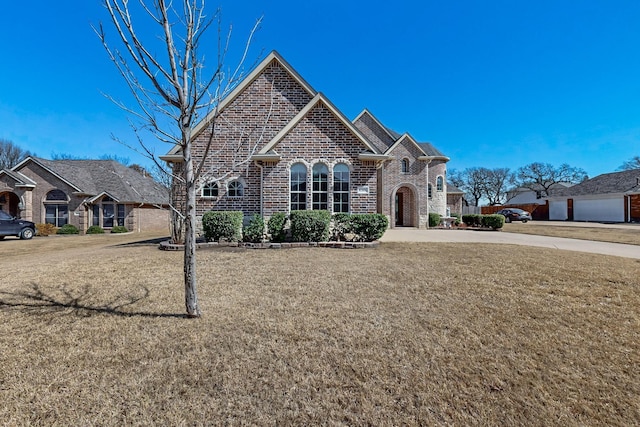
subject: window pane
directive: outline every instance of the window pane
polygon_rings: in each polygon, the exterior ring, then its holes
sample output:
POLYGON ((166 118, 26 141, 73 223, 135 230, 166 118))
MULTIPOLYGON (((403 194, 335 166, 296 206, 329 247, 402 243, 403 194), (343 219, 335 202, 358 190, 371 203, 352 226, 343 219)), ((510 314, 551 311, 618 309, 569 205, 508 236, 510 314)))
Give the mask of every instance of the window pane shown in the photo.
POLYGON ((125 218, 125 205, 121 204, 117 204, 117 225, 120 226, 124 226, 125 218))
POLYGON ((334 191, 333 196, 334 200, 333 205, 333 209, 334 213, 349 213, 349 181, 350 179, 348 166, 344 164, 337 164, 334 168, 334 191))
POLYGON ((45 208, 45 223, 49 224, 56 225, 57 209, 57 205, 46 205, 45 208))
POLYGON ((56 189, 48 192, 46 198, 47 201, 66 201, 68 200, 66 194, 61 190, 56 189))
POLYGON ((93 212, 92 225, 97 226, 101 225, 100 224, 100 206, 98 205, 93 205, 93 212))
POLYGON ((114 221, 114 205, 110 204, 104 204, 103 207, 103 227, 113 227, 114 221))
POLYGON ((306 166, 300 163, 296 163, 291 168, 290 198, 290 210, 306 210, 306 179, 307 171, 306 166))

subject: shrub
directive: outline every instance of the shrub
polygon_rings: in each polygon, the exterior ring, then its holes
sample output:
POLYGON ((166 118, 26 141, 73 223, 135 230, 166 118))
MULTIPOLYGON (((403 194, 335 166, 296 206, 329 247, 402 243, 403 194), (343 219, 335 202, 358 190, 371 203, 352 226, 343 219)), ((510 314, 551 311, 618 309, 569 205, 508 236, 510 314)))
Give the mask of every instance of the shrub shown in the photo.
POLYGON ((240 211, 209 211, 204 214, 202 220, 203 229, 206 241, 218 241, 222 239, 229 241, 242 241, 242 235, 243 213, 240 211))
POLYGON ((456 218, 455 222, 453 223, 457 226, 459 226, 461 222, 461 214, 457 213, 453 213, 452 216, 456 218))
POLYGON ((333 218, 332 239, 338 241, 342 240, 346 240, 346 234, 351 233, 352 231, 351 215, 347 213, 338 213, 334 214, 333 218))
POLYGON ((71 224, 65 224, 56 231, 56 234, 62 234, 66 235, 71 234, 79 234, 79 232, 78 228, 71 224))
POLYGON ((267 223, 268 232, 271 236, 271 241, 276 242, 283 242, 286 236, 285 225, 286 225, 287 217, 285 213, 279 212, 272 215, 269 219, 267 223))
POLYGON ((115 226, 111 229, 111 233, 126 233, 130 231, 124 226, 115 226))
POLYGON ((91 226, 87 229, 86 234, 104 234, 105 232, 103 228, 93 225, 95 226, 91 226))
POLYGON ((482 224, 482 215, 480 214, 464 214, 466 215, 462 215, 462 220, 468 227, 481 226, 482 224))
POLYGON ((304 210, 300 211, 291 211, 291 230, 293 241, 314 242, 327 241, 329 236, 329 227, 331 219, 330 213, 325 210, 304 210))
POLYGON ((482 215, 482 226, 494 229, 494 230, 502 228, 504 224, 505 218, 503 215, 495 214, 489 215, 482 215))
POLYGON ((382 214, 354 214, 350 216, 351 232, 356 234, 357 240, 369 242, 379 239, 385 232, 388 226, 388 218, 382 214))
POLYGON ((53 224, 43 223, 40 223, 36 224, 37 235, 40 236, 48 236, 55 233, 56 232, 56 228, 53 224))
POLYGON ((437 213, 430 212, 428 218, 428 223, 429 227, 436 227, 440 224, 441 220, 441 215, 437 213))
POLYGON ((261 242, 264 236, 264 232, 265 224, 263 217, 255 213, 251 218, 247 226, 243 230, 243 234, 244 240, 250 242, 257 243, 261 242))

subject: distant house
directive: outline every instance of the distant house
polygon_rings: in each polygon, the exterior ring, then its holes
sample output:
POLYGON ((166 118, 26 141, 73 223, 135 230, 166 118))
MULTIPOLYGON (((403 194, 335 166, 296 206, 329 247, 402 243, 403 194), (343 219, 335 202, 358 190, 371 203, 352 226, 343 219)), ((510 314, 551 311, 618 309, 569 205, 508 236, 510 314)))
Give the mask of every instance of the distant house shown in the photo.
POLYGON ((549 220, 556 220, 610 222, 640 222, 640 169, 603 174, 587 180, 574 186, 562 190, 547 199, 549 203, 549 220))
POLYGON ((552 196, 565 189, 574 185, 571 183, 566 183, 557 183, 550 186, 548 195, 545 195, 543 187, 539 185, 531 186, 534 188, 522 187, 514 188, 508 191, 507 190, 506 204, 510 205, 527 204, 537 204, 542 205, 546 204, 545 196, 552 196))
MULTIPOLYGON (((246 217, 257 214, 267 218, 276 213, 289 213, 296 210, 325 210, 331 213, 381 213, 389 218, 391 226, 427 227, 429 211, 445 215, 447 207, 446 163, 450 160, 430 143, 417 141, 408 133, 399 134, 386 127, 365 108, 352 122, 323 94, 314 89, 274 50, 218 105, 217 116, 206 117, 194 128, 192 153, 195 162, 202 163, 209 173, 203 175, 197 185, 199 192, 196 205, 197 219, 210 210, 241 210, 246 217), (208 140, 213 144, 207 158, 202 158, 208 140), (249 159, 239 167, 236 159, 249 159)), ((182 171, 182 155, 177 146, 161 158, 171 164, 176 176, 182 171)))
POLYGON ((68 224, 76 225, 83 233, 89 226, 96 225, 108 230, 115 226, 124 226, 130 231, 168 230, 169 225, 168 204, 168 190, 151 178, 112 160, 49 160, 33 157, 29 157, 9 170, 5 169, 0 172, 0 209, 14 216, 38 223, 48 223, 58 227, 68 224))
POLYGON ((447 185, 447 208, 449 215, 454 214, 462 214, 463 206, 464 192, 454 185, 448 182, 447 185))

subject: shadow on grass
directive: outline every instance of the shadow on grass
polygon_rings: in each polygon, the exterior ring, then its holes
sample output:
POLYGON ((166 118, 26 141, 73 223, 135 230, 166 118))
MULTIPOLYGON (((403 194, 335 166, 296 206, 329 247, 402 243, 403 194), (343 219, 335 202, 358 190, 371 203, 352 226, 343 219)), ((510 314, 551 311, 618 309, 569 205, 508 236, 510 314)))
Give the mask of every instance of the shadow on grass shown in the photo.
POLYGON ((115 245, 116 246, 128 247, 133 246, 142 246, 157 245, 164 241, 166 241, 170 239, 169 235, 166 237, 154 238, 150 239, 135 241, 133 242, 123 243, 115 245))
POLYGON ((32 282, 30 290, 12 292, 0 291, 0 309, 4 308, 15 309, 30 314, 40 315, 49 314, 74 315, 80 317, 89 317, 100 314, 128 317, 173 318, 187 318, 185 314, 169 313, 158 313, 139 311, 128 311, 125 309, 149 297, 150 292, 147 287, 140 286, 138 291, 125 295, 117 295, 105 304, 94 304, 90 302, 96 295, 88 284, 81 289, 70 289, 65 285, 60 288, 47 290, 38 284, 32 282))

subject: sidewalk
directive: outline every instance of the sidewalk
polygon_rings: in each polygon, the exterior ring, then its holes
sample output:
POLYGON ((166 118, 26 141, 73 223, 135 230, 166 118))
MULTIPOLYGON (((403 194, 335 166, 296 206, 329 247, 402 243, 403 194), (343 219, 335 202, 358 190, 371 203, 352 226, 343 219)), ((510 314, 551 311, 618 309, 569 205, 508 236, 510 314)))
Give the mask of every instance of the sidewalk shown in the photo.
POLYGON ((473 243, 508 244, 516 245, 542 247, 554 249, 594 253, 640 259, 640 245, 633 245, 562 238, 505 232, 501 231, 455 230, 403 228, 388 229, 380 240, 382 242, 440 242, 473 243))

